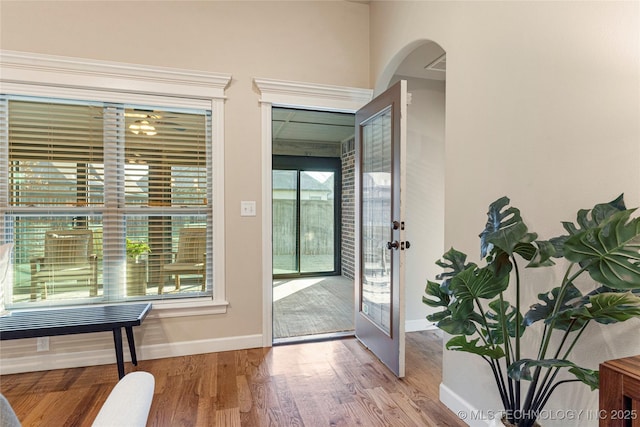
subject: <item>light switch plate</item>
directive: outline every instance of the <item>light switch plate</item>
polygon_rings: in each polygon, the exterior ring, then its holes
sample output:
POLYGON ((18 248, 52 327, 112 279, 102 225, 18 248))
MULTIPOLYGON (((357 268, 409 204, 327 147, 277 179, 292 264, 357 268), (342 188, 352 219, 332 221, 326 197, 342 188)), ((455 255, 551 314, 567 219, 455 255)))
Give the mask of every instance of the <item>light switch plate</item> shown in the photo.
POLYGON ((241 216, 256 216, 256 202, 254 201, 241 201, 241 216))

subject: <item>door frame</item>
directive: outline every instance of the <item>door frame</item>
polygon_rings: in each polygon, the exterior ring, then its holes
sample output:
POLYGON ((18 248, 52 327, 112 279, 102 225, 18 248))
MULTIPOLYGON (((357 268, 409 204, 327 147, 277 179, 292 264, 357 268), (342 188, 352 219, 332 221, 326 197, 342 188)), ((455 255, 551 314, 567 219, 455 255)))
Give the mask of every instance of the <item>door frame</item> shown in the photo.
POLYGON ((260 95, 261 120, 262 196, 262 219, 261 223, 262 231, 262 248, 263 320, 262 335, 263 347, 271 347, 273 340, 273 319, 272 302, 273 298, 272 263, 272 203, 271 199, 272 185, 272 107, 284 107, 334 112, 354 113, 373 98, 373 90, 369 89, 296 82, 278 80, 254 78, 254 84, 260 95))

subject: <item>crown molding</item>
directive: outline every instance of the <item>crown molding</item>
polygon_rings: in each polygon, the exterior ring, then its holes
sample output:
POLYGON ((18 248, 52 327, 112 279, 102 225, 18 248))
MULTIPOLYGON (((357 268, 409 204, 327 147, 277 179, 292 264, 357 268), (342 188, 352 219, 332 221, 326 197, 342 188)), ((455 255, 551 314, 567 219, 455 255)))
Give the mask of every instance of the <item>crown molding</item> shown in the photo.
POLYGON ((43 85, 142 93, 156 95, 176 95, 203 99, 224 98, 224 91, 231 80, 231 75, 164 67, 140 65, 88 59, 3 50, 0 50, 0 82, 43 85))
POLYGON ((340 111, 347 111, 352 112, 360 108, 372 99, 373 90, 358 88, 278 80, 255 78, 254 83, 261 96, 260 101, 281 106, 297 106, 304 105, 309 107, 340 111))

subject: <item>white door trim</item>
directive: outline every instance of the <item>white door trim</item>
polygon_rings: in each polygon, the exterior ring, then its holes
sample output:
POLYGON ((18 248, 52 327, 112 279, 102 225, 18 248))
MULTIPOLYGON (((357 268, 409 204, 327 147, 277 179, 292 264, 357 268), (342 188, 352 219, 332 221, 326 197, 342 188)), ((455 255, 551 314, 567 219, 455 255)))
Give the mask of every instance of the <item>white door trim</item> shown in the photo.
POLYGON ((272 106, 289 107, 315 110, 353 113, 370 101, 373 95, 373 90, 367 89, 316 84, 255 78, 254 83, 260 94, 262 125, 262 141, 261 148, 262 163, 262 271, 263 293, 263 347, 270 347, 273 341, 272 318, 272 196, 272 106))

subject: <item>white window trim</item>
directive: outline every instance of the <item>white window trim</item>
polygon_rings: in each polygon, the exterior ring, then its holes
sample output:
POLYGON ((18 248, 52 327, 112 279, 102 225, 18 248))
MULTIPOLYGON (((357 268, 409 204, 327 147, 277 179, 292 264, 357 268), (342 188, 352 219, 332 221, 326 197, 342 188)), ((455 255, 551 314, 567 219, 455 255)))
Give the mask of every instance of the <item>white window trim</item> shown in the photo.
POLYGON ((126 100, 162 106, 167 103, 166 97, 172 97, 170 107, 203 108, 212 110, 213 147, 212 155, 214 206, 214 220, 213 239, 214 243, 213 265, 213 297, 188 298, 176 300, 152 300, 157 317, 173 317, 193 315, 225 313, 229 304, 226 299, 225 270, 224 185, 224 111, 225 91, 232 75, 163 67, 147 66, 4 50, 0 50, 0 93, 17 93, 26 95, 86 99, 88 92, 99 92, 99 100, 119 102, 126 96, 126 100))
POLYGON ((263 208, 262 225, 262 249, 263 315, 263 347, 271 347, 273 339, 273 317, 272 250, 272 106, 287 107, 327 111, 353 113, 366 104, 373 98, 373 90, 358 88, 316 84, 268 79, 255 78, 254 83, 260 94, 262 125, 261 135, 262 139, 262 204, 263 208))

